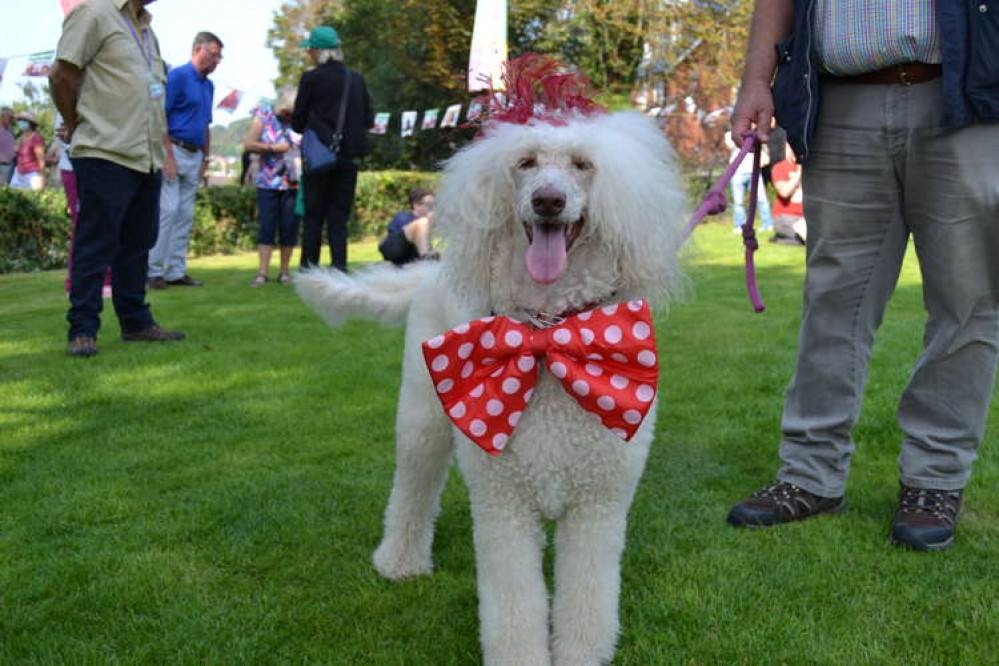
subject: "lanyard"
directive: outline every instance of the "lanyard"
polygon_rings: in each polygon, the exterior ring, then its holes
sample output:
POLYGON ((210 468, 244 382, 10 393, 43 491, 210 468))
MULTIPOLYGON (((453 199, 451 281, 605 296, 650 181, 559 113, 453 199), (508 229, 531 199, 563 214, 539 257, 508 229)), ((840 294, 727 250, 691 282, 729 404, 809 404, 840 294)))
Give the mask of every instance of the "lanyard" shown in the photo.
POLYGON ((144 28, 143 35, 144 40, 140 40, 139 36, 131 20, 125 17, 123 13, 118 14, 129 30, 135 43, 138 47, 144 58, 150 71, 153 72, 153 59, 151 54, 152 48, 149 42, 148 30, 144 28))

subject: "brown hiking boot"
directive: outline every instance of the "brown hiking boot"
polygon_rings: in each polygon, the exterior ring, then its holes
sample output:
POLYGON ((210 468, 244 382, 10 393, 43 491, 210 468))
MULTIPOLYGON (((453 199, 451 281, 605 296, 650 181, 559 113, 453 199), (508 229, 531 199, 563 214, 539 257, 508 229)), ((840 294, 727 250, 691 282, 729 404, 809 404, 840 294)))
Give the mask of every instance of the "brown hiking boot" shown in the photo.
POLYGON ((923 489, 902 485, 899 494, 899 505, 895 515, 890 536, 891 543, 917 550, 945 550, 952 545, 963 497, 963 490, 943 490, 923 489))
POLYGON ((74 336, 68 343, 67 351, 68 355, 75 357, 87 357, 95 355, 98 351, 95 338, 89 335, 83 334, 74 336))
POLYGON ((162 342, 185 339, 186 335, 182 332, 169 331, 162 328, 158 325, 154 324, 140 331, 123 333, 121 338, 125 342, 162 342))
POLYGON ((839 513, 845 505, 843 497, 829 498, 818 496, 790 483, 779 481, 762 489, 746 500, 733 506, 726 521, 736 527, 765 527, 780 523, 798 521, 824 513, 839 513))

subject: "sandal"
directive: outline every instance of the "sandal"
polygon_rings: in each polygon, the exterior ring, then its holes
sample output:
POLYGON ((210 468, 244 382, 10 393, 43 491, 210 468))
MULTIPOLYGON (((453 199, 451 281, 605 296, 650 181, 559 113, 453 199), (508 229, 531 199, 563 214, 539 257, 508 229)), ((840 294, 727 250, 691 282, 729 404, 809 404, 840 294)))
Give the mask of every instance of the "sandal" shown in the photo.
POLYGON ((269 279, 266 274, 258 274, 251 282, 249 285, 251 287, 260 287, 264 285, 269 279))
POLYGON ((278 279, 278 283, 281 285, 289 285, 293 282, 290 274, 286 273, 280 273, 278 279))

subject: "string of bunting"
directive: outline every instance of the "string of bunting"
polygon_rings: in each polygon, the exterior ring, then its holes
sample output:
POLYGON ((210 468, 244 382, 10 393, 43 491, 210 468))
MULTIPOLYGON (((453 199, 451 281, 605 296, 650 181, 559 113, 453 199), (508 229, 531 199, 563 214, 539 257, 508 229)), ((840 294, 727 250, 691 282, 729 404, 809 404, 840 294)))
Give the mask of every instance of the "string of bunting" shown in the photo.
MULTIPOLYGON (((458 127, 461 122, 462 102, 445 107, 442 117, 440 107, 423 110, 421 119, 419 110, 407 110, 400 112, 399 134, 403 137, 409 137, 420 131, 458 127)), ((55 58, 55 51, 40 52, 0 57, 0 83, 11 60, 24 59, 28 60, 19 75, 27 77, 47 77, 55 58)), ((233 114, 248 98, 248 91, 230 86, 223 86, 228 90, 214 106, 218 110, 233 114)), ((725 107, 709 112, 697 108, 689 98, 682 103, 688 113, 697 115, 698 120, 710 123, 731 112, 731 107, 725 107)), ((394 114, 390 112, 377 112, 371 134, 387 135, 394 114)), ((465 110, 464 122, 472 122, 482 113, 481 103, 471 101, 465 110)), ((676 103, 667 106, 650 108, 646 113, 652 117, 667 116, 679 110, 676 103)), ((267 97, 262 95, 250 95, 249 99, 254 99, 254 107, 266 102, 267 97)))
MULTIPOLYGON (((422 112, 422 120, 418 110, 401 111, 400 128, 400 136, 407 137, 412 136, 418 131, 458 127, 461 120, 461 113, 464 105, 459 103, 450 105, 444 108, 442 117, 440 108, 427 109, 422 112)), ((48 76, 55 58, 55 50, 0 57, 0 82, 10 61, 27 59, 24 69, 19 74, 26 77, 43 78, 48 76)), ((215 109, 233 114, 248 97, 245 90, 227 86, 228 90, 215 105, 215 109)), ((393 116, 392 112, 377 112, 371 134, 387 134, 393 116)), ((467 107, 464 120, 468 122, 475 120, 481 112, 481 104, 472 101, 467 107)), ((257 94, 254 105, 258 105, 268 98, 257 94)))
MULTIPOLYGON (((462 120, 462 110, 465 109, 464 122, 472 122, 480 116, 482 111, 481 103, 474 101, 468 103, 467 108, 461 103, 452 104, 444 108, 443 116, 440 108, 427 109, 421 112, 417 110, 409 110, 398 112, 400 120, 399 130, 401 137, 409 137, 420 131, 460 127, 462 120)), ((233 114, 247 99, 246 92, 232 87, 215 106, 216 109, 233 114)), ((384 135, 389 133, 389 126, 394 114, 390 112, 376 112, 374 125, 370 132, 372 134, 384 135)), ((270 102, 266 97, 256 95, 253 107, 270 102)))

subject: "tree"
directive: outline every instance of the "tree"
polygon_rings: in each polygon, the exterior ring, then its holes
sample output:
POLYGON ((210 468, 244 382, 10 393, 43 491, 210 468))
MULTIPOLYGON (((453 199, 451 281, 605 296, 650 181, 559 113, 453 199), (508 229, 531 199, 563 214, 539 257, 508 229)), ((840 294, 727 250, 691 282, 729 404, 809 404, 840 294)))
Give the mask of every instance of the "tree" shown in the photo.
MULTIPOLYGON (((592 80, 596 88, 627 98, 644 86, 663 89, 668 96, 687 88, 700 102, 726 95, 737 82, 748 29, 749 0, 510 0, 509 51, 511 57, 534 51, 574 64, 592 80)), ((288 0, 276 14, 267 40, 279 60, 279 83, 296 83, 308 65, 305 51, 297 46, 316 24, 334 25, 342 37, 346 63, 364 74, 377 109, 393 112, 395 124, 402 109, 422 110, 468 100, 466 76, 476 0, 288 0)), ((374 138, 371 167, 430 168, 470 138, 469 130, 418 133, 412 139, 402 140, 394 124, 387 135, 374 138)))
MULTIPOLYGON (((363 73, 377 110, 390 110, 397 116, 404 109, 422 110, 468 99, 463 78, 467 65, 474 0, 441 0, 432 4, 416 0, 345 0, 340 3, 327 3, 322 0, 295 0, 282 6, 283 15, 275 15, 275 25, 269 33, 269 42, 279 61, 279 82, 297 82, 307 65, 306 52, 297 45, 314 25, 333 24, 342 38, 345 63, 363 73)), ((468 138, 470 131, 461 129, 422 133, 404 141, 394 126, 388 135, 372 138, 373 153, 368 162, 373 167, 432 168, 468 138)))
POLYGON ((553 56, 575 65, 588 76, 597 88, 611 92, 625 92, 632 87, 637 68, 640 63, 647 24, 644 18, 649 3, 645 0, 564 0, 558 3, 547 0, 529 0, 512 4, 510 17, 513 36, 511 40, 511 55, 533 51, 553 56))
POLYGON ((267 44, 272 50, 278 62, 279 74, 276 85, 296 84, 301 75, 309 66, 304 50, 297 45, 307 37, 310 29, 315 26, 334 23, 333 19, 342 8, 342 3, 335 0, 287 0, 274 13, 274 24, 268 31, 267 44))
POLYGON ((637 73, 639 87, 650 105, 674 109, 664 121, 666 131, 688 170, 705 170, 710 179, 710 169, 726 163, 730 148, 723 143, 725 117, 711 125, 703 121, 707 113, 733 104, 745 52, 752 8, 750 0, 692 0, 688 2, 671 2, 651 19, 653 27, 648 32, 644 56, 637 73))

